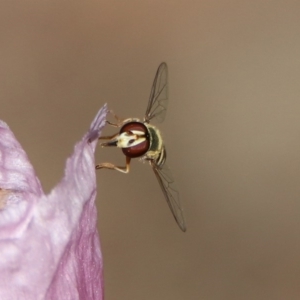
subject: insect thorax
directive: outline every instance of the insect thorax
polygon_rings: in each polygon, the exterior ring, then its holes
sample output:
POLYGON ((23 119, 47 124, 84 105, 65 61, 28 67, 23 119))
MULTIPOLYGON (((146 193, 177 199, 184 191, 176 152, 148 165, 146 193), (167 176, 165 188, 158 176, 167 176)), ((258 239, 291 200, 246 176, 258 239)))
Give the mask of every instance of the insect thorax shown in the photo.
POLYGON ((161 156, 164 148, 162 138, 160 132, 156 127, 149 124, 145 124, 148 130, 148 131, 150 138, 150 145, 148 150, 142 158, 144 160, 153 160, 157 161, 161 156))
POLYGON ((148 124, 146 125, 150 136, 150 146, 148 151, 159 151, 162 147, 162 140, 161 135, 158 129, 151 125, 148 124))

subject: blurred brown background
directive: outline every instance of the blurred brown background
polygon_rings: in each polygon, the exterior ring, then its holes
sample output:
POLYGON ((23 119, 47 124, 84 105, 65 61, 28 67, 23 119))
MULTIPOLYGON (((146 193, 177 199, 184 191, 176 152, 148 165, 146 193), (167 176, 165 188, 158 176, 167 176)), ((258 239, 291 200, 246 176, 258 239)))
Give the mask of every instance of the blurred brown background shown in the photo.
MULTIPOLYGON (((0 80, 1 118, 8 123, 27 152, 46 191, 50 190, 62 177, 65 161, 101 106, 106 102, 121 117, 143 117, 155 71, 162 60, 169 65, 170 101, 166 122, 161 126, 168 149, 168 161, 176 178, 183 202, 188 229, 185 234, 180 231, 170 213, 151 169, 134 160, 129 176, 105 170, 98 172, 98 191, 99 225, 105 268, 106 300, 123 299, 210 299, 260 299, 300 299, 300 117, 300 1, 231 1, 227 0, 179 1, 76 1, 64 0, 26 1, 2 0, 0 4, 0 80)), ((122 164, 126 161, 119 149, 97 149, 97 162, 109 161, 122 164)), ((115 132, 107 127, 105 134, 115 132)))

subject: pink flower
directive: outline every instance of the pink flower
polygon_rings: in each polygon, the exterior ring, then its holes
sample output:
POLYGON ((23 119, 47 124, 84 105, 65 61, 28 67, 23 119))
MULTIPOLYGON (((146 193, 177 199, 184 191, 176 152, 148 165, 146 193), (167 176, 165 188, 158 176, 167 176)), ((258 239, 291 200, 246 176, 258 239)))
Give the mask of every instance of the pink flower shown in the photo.
POLYGON ((107 109, 105 105, 98 113, 88 132, 76 146, 73 155, 67 160, 64 177, 61 181, 49 194, 45 195, 26 154, 6 124, 0 121, 0 255, 0 300, 29 299, 53 299, 57 300, 70 299, 103 299, 102 257, 97 229, 97 211, 95 206, 96 188, 94 153, 100 132, 104 126, 107 109))

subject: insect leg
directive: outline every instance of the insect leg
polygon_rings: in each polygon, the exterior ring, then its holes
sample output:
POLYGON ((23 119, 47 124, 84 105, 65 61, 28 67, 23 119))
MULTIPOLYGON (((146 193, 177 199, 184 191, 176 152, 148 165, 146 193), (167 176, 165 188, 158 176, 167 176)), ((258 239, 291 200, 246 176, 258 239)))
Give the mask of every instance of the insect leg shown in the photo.
POLYGON ((126 156, 126 165, 125 167, 119 166, 117 166, 111 163, 103 163, 96 165, 96 169, 107 169, 116 170, 123 173, 128 173, 130 169, 130 164, 131 158, 126 156))
POLYGON ((116 115, 111 109, 109 112, 115 119, 116 119, 117 123, 113 123, 109 121, 105 121, 108 122, 106 123, 114 127, 120 127, 124 124, 123 120, 116 115))
POLYGON ((132 118, 122 119, 115 114, 111 109, 109 112, 115 119, 116 121, 116 123, 108 121, 107 119, 106 122, 106 123, 114 127, 118 127, 119 128, 123 126, 125 124, 129 122, 133 122, 135 121, 139 122, 140 120, 136 118, 132 118))
POLYGON ((109 136, 101 136, 98 138, 99 140, 102 139, 108 140, 113 139, 120 134, 119 133, 109 136))

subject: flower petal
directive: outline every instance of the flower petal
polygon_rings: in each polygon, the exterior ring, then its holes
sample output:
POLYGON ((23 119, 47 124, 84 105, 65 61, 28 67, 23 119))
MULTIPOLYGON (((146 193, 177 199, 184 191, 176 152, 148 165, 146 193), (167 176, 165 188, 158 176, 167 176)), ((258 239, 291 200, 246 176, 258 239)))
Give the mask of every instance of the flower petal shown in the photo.
POLYGON ((107 109, 105 105, 97 115, 89 131, 75 147, 73 155, 67 160, 65 176, 49 195, 44 195, 41 186, 25 153, 5 123, 0 123, 0 132, 1 136, 0 149, 1 156, 0 167, 0 200, 5 198, 6 206, 0 212, 0 299, 103 299, 102 264, 102 258, 97 228, 97 212, 95 204, 96 188, 94 153, 96 145, 96 140, 105 124, 107 109), (17 163, 10 164, 12 157, 17 158, 17 163))

